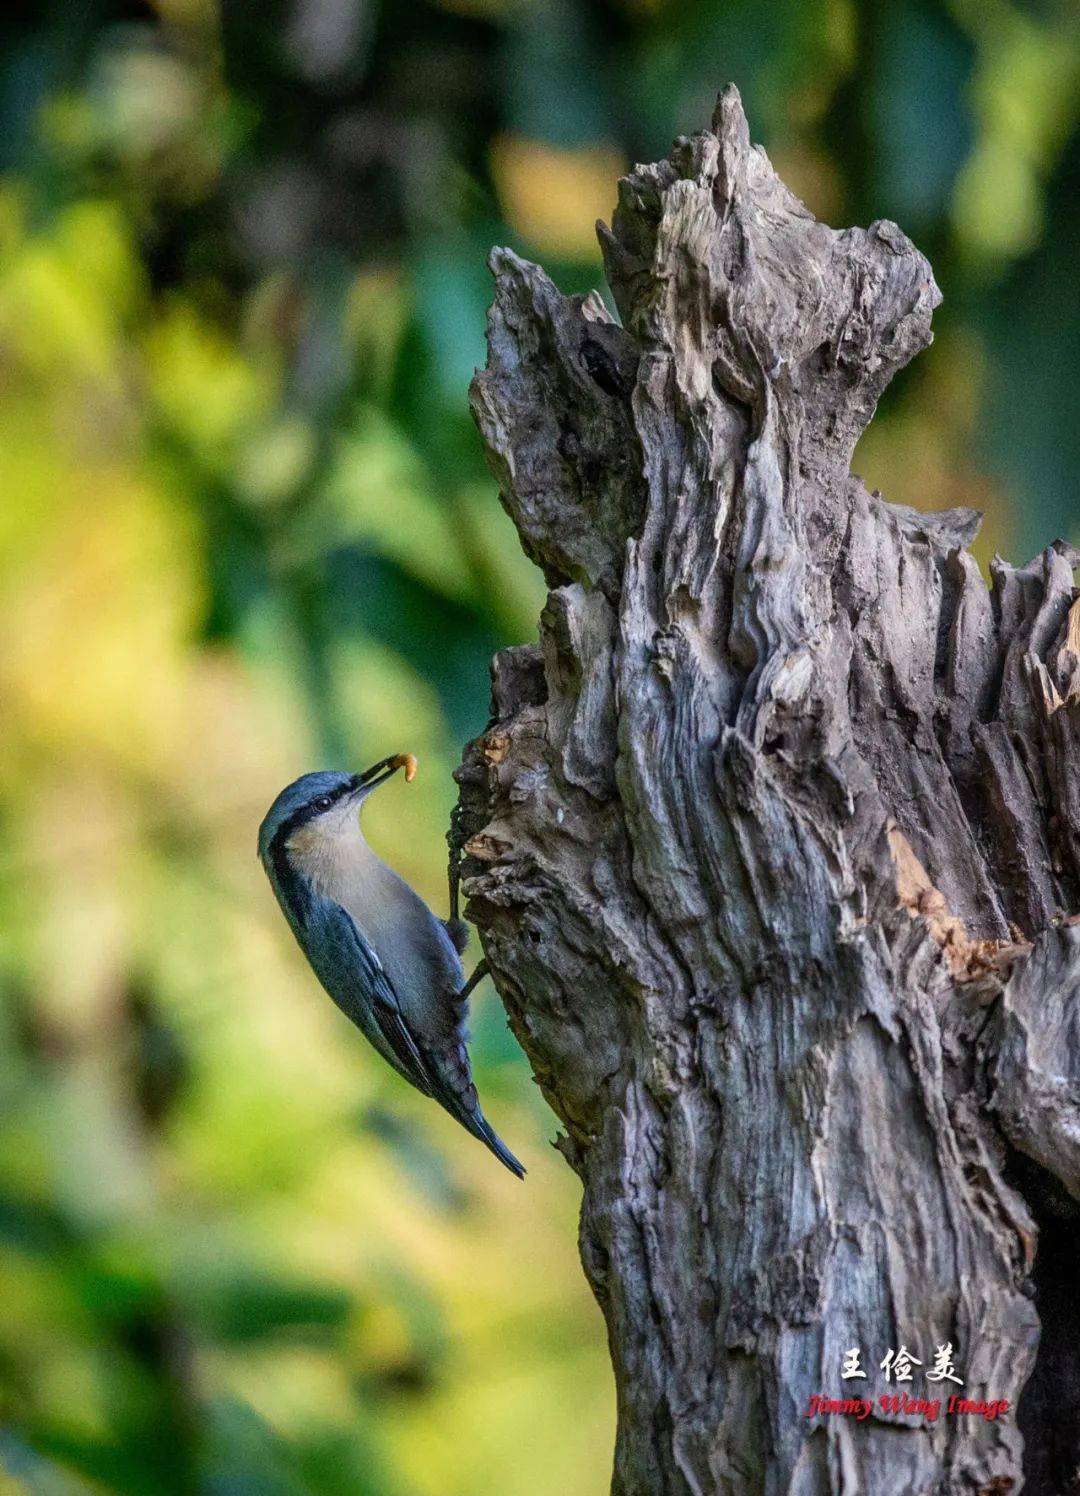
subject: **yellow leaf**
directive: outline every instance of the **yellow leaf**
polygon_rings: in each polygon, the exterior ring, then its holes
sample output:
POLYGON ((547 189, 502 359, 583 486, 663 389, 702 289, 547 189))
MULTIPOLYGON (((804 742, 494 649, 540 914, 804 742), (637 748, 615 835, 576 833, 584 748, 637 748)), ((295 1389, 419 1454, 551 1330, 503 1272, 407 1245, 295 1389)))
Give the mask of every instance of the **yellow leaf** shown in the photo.
POLYGON ((625 170, 625 162, 618 149, 602 142, 576 148, 562 148, 543 142, 504 134, 492 146, 492 170, 505 214, 510 224, 542 254, 570 260, 593 260, 598 253, 595 235, 595 220, 610 211, 613 180, 625 170))

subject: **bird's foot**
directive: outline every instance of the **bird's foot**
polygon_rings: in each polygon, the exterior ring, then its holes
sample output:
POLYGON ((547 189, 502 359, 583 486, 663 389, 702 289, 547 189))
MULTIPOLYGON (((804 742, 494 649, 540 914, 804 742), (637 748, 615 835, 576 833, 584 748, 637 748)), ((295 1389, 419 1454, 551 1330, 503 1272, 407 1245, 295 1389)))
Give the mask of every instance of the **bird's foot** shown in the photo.
POLYGON ((457 995, 460 1001, 465 1001, 476 987, 490 972, 490 967, 486 958, 482 958, 473 971, 462 988, 457 995))

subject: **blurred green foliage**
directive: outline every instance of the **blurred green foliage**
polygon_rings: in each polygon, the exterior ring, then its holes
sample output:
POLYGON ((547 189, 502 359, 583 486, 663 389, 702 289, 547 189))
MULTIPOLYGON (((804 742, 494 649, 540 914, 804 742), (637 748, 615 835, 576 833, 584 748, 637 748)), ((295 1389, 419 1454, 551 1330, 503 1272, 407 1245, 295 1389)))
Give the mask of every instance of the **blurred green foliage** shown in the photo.
POLYGON ((253 857, 257 821, 281 784, 316 764, 361 765, 394 750, 420 754, 421 778, 386 790, 369 812, 376 841, 437 907, 444 907, 444 832, 460 743, 485 725, 487 658, 500 643, 531 638, 542 592, 499 509, 466 412, 466 385, 483 352, 487 249, 502 241, 544 261, 567 290, 598 281, 592 220, 610 210, 617 171, 706 120, 720 84, 738 81, 757 136, 814 212, 836 224, 894 216, 931 256, 946 295, 935 345, 890 391, 855 465, 894 498, 927 507, 972 501, 988 511, 986 544, 1024 555, 1059 532, 1076 534, 1080 27, 1074 0, 593 0, 271 0, 259 6, 206 0, 10 4, 0 17, 0 984, 0 1492, 240 1496, 563 1496, 606 1486, 613 1405, 601 1324, 575 1263, 575 1184, 545 1144, 554 1129, 490 995, 474 1012, 477 1077, 500 1130, 531 1166, 524 1188, 374 1058, 317 989, 292 946, 253 857))

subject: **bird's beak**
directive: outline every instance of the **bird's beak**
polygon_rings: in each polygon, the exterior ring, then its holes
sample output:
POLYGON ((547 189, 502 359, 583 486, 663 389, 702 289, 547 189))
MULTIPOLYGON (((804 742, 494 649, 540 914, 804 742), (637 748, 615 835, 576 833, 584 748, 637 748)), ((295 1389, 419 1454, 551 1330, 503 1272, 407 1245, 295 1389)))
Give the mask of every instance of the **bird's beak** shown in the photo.
POLYGON ((398 754, 380 761, 362 773, 356 776, 357 788, 366 794, 390 778, 400 769, 404 768, 406 782, 411 782, 415 776, 418 762, 413 754, 398 754))

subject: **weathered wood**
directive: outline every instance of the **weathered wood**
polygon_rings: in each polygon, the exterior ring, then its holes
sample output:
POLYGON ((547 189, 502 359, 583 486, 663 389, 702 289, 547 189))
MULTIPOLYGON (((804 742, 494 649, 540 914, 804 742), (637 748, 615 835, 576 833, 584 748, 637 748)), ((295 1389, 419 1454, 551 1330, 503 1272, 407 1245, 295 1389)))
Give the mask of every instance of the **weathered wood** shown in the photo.
MULTIPOLYGON (((1003 1492, 1021 1485, 1024 1441, 1016 1418, 805 1418, 809 1398, 888 1391, 877 1363, 901 1343, 926 1363, 949 1341, 969 1396, 1018 1400, 1035 1364, 1039 1333, 1030 1275, 1043 1193, 1024 1186, 1011 1161, 1021 1156, 1057 1199, 1080 1199, 1080 1047, 1076 1040, 1080 931, 1060 922, 1080 907, 1080 618, 1069 550, 1057 545, 1021 571, 997 562, 989 588, 966 551, 979 519, 968 509, 927 516, 891 505, 849 473, 852 450, 890 376, 926 345, 939 294, 928 263, 893 223, 837 232, 815 221, 751 144, 737 92, 725 90, 710 129, 622 180, 612 226, 599 232, 621 328, 596 298, 564 298, 539 268, 497 249, 487 368, 473 382, 473 409, 508 510, 551 587, 536 646, 505 651, 493 665, 493 723, 465 754, 456 824, 468 904, 515 1031, 567 1133, 560 1146, 582 1180, 581 1258, 607 1321, 620 1407, 613 1490, 620 1494, 1003 1492), (860 1346, 867 1382, 841 1382, 842 1353, 860 1346)), ((1028 1488, 1052 1490, 1068 1448, 1028 1488)), ((1035 1403, 1026 1439, 1046 1445, 1035 1403)))

